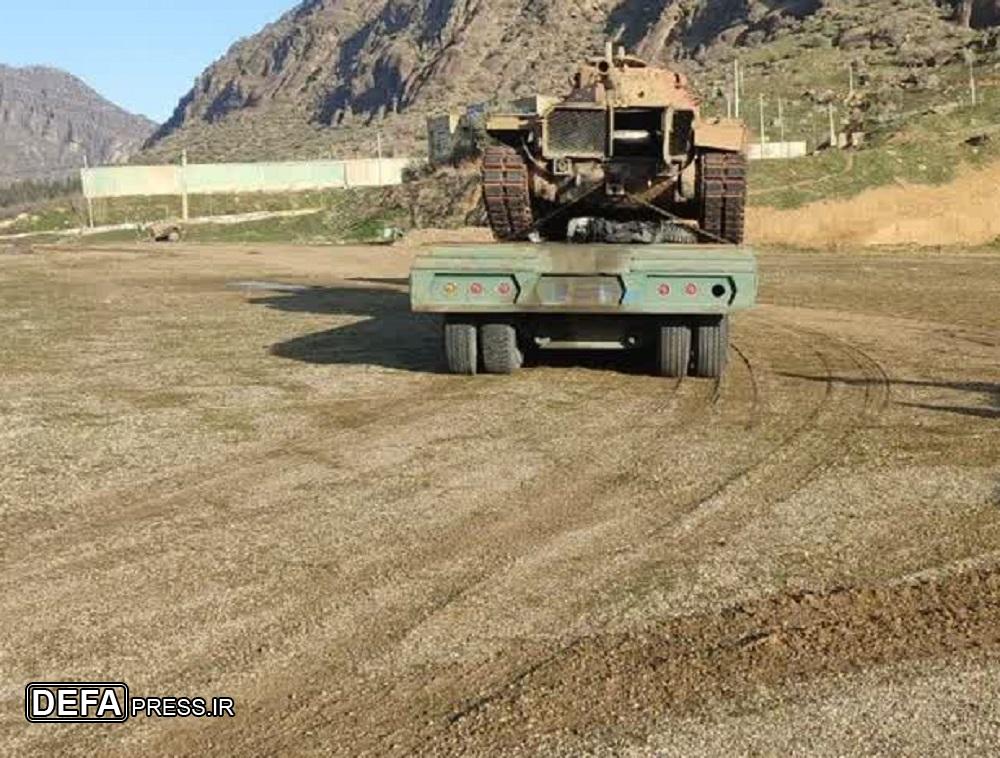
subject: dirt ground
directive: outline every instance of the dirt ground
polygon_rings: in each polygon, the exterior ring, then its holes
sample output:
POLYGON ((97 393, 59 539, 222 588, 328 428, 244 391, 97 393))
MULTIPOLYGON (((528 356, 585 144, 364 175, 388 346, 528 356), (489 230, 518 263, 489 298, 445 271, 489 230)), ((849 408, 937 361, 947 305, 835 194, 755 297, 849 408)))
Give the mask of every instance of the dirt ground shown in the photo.
POLYGON ((541 358, 515 378, 459 378, 442 374, 437 321, 408 314, 406 248, 136 247, 9 249, 0 252, 0 739, 4 754, 331 754, 716 755, 987 754, 1000 740, 1000 256, 988 251, 763 252, 763 306, 734 319, 731 370, 722 382, 658 379, 644 360, 580 354, 541 358), (125 680, 135 695, 231 695, 237 704, 235 720, 134 720, 116 727, 28 725, 23 718, 24 685, 31 680, 125 680))

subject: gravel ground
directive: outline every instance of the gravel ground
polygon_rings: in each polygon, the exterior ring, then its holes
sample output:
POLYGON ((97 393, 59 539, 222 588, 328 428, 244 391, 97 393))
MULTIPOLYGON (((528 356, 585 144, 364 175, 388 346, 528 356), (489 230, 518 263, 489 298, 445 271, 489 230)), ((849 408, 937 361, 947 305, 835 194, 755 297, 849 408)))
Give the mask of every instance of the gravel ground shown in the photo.
POLYGON ((991 754, 1000 738, 1000 256, 995 251, 763 252, 763 305, 734 319, 731 369, 722 382, 656 379, 645 360, 581 354, 544 356, 515 378, 455 378, 442 373, 437 320, 409 315, 405 278, 412 251, 405 248, 127 246, 0 249, 0 745, 10 754, 589 754, 991 754), (239 713, 234 720, 135 720, 118 727, 31 726, 23 721, 23 686, 31 680, 123 680, 139 695, 232 695, 239 713))

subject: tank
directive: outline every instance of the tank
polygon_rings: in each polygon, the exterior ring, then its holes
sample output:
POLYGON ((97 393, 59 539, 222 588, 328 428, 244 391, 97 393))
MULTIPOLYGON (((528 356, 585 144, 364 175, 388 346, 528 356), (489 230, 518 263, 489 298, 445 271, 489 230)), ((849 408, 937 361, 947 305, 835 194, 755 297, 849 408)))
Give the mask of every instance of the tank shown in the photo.
POLYGON ((594 243, 743 243, 748 129, 738 120, 701 117, 698 99, 681 73, 652 66, 609 45, 604 56, 584 62, 572 79, 570 93, 564 99, 537 97, 532 107, 521 112, 495 114, 487 119, 486 130, 495 143, 484 150, 482 170, 483 192, 489 222, 497 238, 504 241, 540 240, 594 243))

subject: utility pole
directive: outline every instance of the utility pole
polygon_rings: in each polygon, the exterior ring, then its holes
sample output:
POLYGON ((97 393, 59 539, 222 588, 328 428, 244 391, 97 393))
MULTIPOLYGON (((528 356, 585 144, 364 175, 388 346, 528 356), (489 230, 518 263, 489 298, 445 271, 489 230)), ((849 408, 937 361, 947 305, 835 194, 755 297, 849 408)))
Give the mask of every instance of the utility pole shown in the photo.
MULTIPOLYGON (((86 192, 86 186, 84 186, 84 193, 87 205, 88 221, 88 225, 91 229, 95 228, 93 205, 93 200, 86 192)), ((84 169, 89 171, 89 160, 87 154, 84 154, 84 169)))
POLYGON ((786 140, 784 115, 783 106, 783 97, 778 97, 778 116, 780 132, 780 141, 784 144, 786 140))
POLYGON ((378 180, 379 186, 383 186, 383 163, 382 138, 380 130, 377 134, 377 145, 378 167, 378 180))
POLYGON ((734 60, 734 108, 735 118, 739 119, 741 115, 741 82, 739 61, 738 58, 734 60))
POLYGON ((182 221, 189 221, 189 201, 187 189, 187 173, 186 168, 188 164, 188 159, 187 150, 183 149, 181 159, 181 174, 180 179, 182 195, 182 221))
POLYGON ((839 148, 839 141, 835 121, 835 113, 833 104, 832 102, 828 104, 829 125, 830 131, 830 148, 839 148))
POLYGON ((746 90, 745 87, 745 70, 743 66, 740 66, 739 75, 739 85, 740 87, 741 99, 745 99, 746 90))
POLYGON ((733 101, 732 96, 728 91, 725 95, 726 106, 727 118, 733 118, 733 101))
POLYGON ((855 91, 855 87, 854 66, 853 61, 849 61, 848 65, 849 73, 849 98, 853 98, 855 91))
POLYGON ((759 96, 760 133, 760 140, 762 145, 767 143, 767 138, 765 126, 764 97, 762 93, 759 96))
POLYGON ((970 87, 971 103, 973 106, 977 105, 978 99, 977 86, 975 77, 973 56, 972 58, 971 54, 968 58, 969 76, 970 87))

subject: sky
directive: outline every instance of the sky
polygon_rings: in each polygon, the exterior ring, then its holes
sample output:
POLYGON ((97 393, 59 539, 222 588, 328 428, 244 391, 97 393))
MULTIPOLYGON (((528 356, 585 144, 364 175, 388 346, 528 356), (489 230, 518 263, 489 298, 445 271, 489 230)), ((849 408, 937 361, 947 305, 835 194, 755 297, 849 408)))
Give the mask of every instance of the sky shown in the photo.
POLYGON ((58 67, 81 78, 102 95, 131 112, 142 114, 160 123, 168 119, 180 98, 190 89, 196 76, 240 38, 249 36, 293 7, 297 0, 0 0, 0 63, 16 66, 43 65, 58 67))

